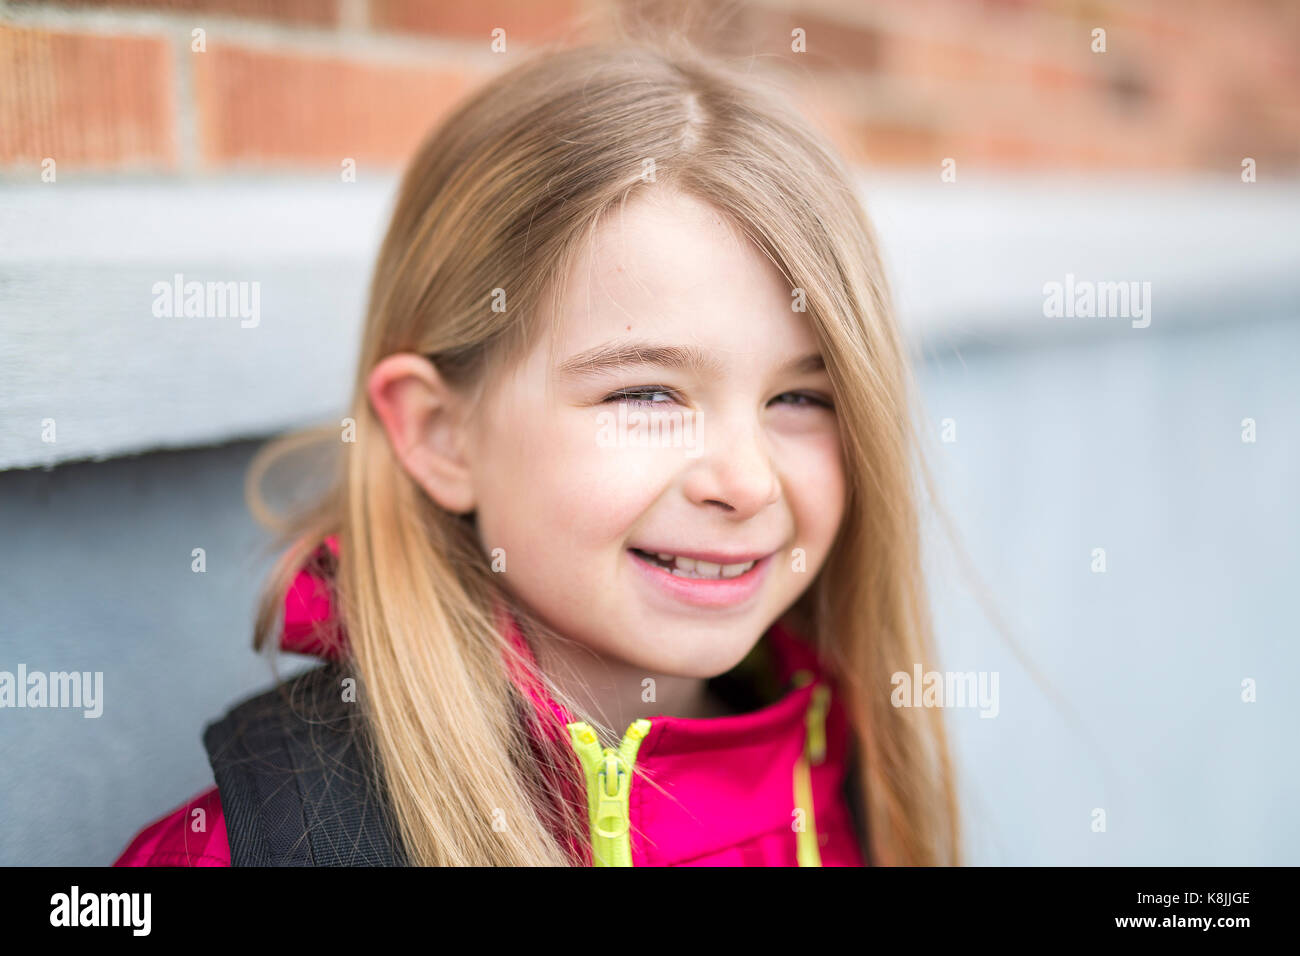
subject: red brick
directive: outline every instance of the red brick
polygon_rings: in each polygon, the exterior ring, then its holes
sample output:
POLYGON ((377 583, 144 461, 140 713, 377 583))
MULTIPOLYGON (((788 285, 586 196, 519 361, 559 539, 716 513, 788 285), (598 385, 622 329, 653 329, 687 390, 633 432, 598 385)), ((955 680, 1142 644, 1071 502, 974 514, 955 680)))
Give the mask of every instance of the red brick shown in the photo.
POLYGON ((373 29, 397 32, 410 32, 482 40, 485 45, 490 41, 492 31, 499 27, 505 29, 508 49, 509 39, 516 38, 526 41, 543 41, 564 37, 574 26, 575 17, 584 7, 578 0, 474 0, 432 3, 428 0, 370 0, 370 18, 373 29))
POLYGON ((174 79, 168 42, 155 36, 109 36, 56 32, 0 24, 0 164, 38 163, 48 156, 61 166, 111 168, 176 166, 174 79))
POLYGON ((210 47, 207 53, 193 55, 200 147, 204 165, 239 164, 337 166, 345 157, 384 165, 401 166, 432 125, 458 100, 473 78, 450 66, 439 69, 348 60, 328 56, 310 57, 225 46, 210 47))
POLYGON ((942 135, 935 129, 899 122, 873 120, 847 124, 857 139, 859 144, 855 151, 866 164, 876 166, 933 166, 937 177, 940 159, 945 155, 942 135))

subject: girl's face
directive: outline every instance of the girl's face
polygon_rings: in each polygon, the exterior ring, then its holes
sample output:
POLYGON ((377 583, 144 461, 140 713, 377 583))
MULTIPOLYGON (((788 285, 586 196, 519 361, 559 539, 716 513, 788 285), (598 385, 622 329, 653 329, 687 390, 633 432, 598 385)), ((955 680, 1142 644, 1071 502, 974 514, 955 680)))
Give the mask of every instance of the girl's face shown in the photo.
POLYGON ((604 223, 576 265, 559 322, 520 364, 486 391, 467 439, 477 525, 485 552, 503 549, 505 585, 552 628, 602 655, 654 674, 707 678, 732 669, 810 584, 822 566, 842 518, 846 484, 830 383, 807 314, 793 310, 791 290, 777 268, 706 203, 676 192, 631 200, 604 223), (639 414, 659 421, 658 438, 635 426, 639 414), (645 553, 672 555, 675 574, 645 553), (702 560, 691 578, 689 556, 702 560))

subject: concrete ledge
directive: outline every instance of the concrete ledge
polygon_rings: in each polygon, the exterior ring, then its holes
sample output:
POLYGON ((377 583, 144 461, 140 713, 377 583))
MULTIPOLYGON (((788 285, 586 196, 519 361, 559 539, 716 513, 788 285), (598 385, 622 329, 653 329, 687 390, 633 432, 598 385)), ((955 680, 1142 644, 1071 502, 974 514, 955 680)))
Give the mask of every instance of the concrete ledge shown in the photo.
POLYGON ((0 242, 0 468, 24 467, 81 458, 100 458, 156 448, 193 446, 264 434, 333 416, 347 403, 372 262, 385 226, 394 182, 260 181, 7 187, 0 242), (236 291, 256 292, 256 322, 228 307, 198 316, 156 314, 161 284, 171 286, 179 274, 185 282, 236 283, 236 291), (55 441, 45 442, 52 420, 55 441))
MULTIPOLYGON (((0 470, 260 436, 340 415, 350 389, 367 285, 398 181, 392 176, 360 183, 298 177, 153 182, 112 180, 5 187, 0 215, 0 470), (160 290, 174 286, 177 274, 217 294, 228 284, 258 311, 205 307, 205 317, 167 314, 160 290)), ((1205 302, 1247 303, 1233 319, 1248 319, 1261 300, 1294 307, 1300 300, 1300 182, 1242 184, 1229 174, 1220 180, 1074 182, 1064 178, 941 181, 929 178, 872 175, 863 179, 863 193, 881 239, 905 330, 917 346, 1067 334, 1145 334, 1206 313, 1205 302), (1137 330, 1124 318, 1046 318, 1043 285, 1069 276, 1082 281, 1151 282, 1151 327, 1137 330)))

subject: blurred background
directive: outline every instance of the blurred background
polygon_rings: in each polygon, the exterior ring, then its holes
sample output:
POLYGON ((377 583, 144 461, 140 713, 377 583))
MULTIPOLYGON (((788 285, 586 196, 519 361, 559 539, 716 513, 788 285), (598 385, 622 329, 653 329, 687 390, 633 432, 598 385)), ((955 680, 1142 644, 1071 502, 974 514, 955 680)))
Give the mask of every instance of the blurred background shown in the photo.
POLYGON ((262 439, 299 425, 338 420, 346 404, 370 271, 403 164, 429 127, 466 93, 545 42, 578 43, 626 21, 680 25, 697 43, 778 74, 854 166, 884 249, 903 327, 915 353, 931 465, 968 561, 931 525, 931 585, 943 668, 999 674, 998 716, 949 711, 973 864, 1299 864, 1296 672, 1300 462, 1300 5, 1292 2, 1069 2, 1065 0, 759 0, 721 5, 605 0, 122 0, 0 4, 0 669, 103 671, 104 716, 87 721, 78 710, 0 710, 0 864, 110 864, 138 829, 212 783, 200 729, 237 699, 270 683, 268 662, 250 651, 253 603, 272 556, 242 501, 244 468, 262 439), (258 319, 157 317, 154 284, 174 278, 259 283, 258 319), (1070 283, 1139 283, 1144 317, 1049 315, 1047 286, 1070 283))

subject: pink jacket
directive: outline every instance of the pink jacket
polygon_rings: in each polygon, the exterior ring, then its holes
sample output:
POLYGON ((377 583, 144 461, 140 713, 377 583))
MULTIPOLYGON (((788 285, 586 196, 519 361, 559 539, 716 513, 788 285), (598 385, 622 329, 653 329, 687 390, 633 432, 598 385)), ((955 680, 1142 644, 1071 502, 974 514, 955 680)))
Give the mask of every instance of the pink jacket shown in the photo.
MULTIPOLYGON (((848 726, 836 692, 810 646, 778 622, 766 633, 783 696, 769 705, 741 715, 701 719, 658 716, 634 723, 624 743, 636 738, 634 765, 653 785, 635 776, 627 794, 626 816, 632 866, 720 865, 727 866, 864 865, 844 791, 850 741, 848 726)), ((114 866, 231 866, 231 858, 218 788, 213 786, 139 832, 114 866)), ((327 583, 309 569, 300 571, 286 598, 282 649, 336 659, 344 641, 337 627, 323 631, 318 625, 333 621, 327 583)), ((536 707, 550 707, 568 724, 575 720, 555 699, 519 682, 536 707)), ((511 616, 501 617, 501 625, 521 651, 530 652, 511 616)), ((587 781, 593 818, 599 800, 593 778, 587 781)), ((574 750, 581 750, 585 736, 580 726, 572 728, 574 750)), ((327 542, 337 554, 336 541, 327 542)))

